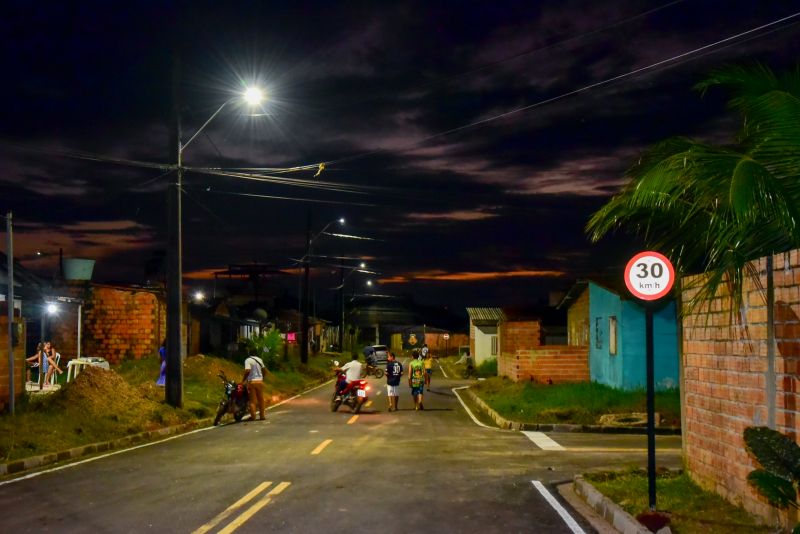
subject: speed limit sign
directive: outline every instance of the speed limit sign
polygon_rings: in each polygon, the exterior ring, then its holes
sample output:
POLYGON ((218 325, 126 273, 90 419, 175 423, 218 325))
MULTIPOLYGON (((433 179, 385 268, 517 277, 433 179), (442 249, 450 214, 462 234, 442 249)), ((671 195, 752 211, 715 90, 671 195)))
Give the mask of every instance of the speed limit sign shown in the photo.
POLYGON ((660 253, 652 251, 645 251, 637 254, 629 261, 625 269, 625 283, 630 292, 636 297, 642 300, 650 301, 659 299, 668 294, 674 284, 675 276, 674 269, 670 261, 660 253))

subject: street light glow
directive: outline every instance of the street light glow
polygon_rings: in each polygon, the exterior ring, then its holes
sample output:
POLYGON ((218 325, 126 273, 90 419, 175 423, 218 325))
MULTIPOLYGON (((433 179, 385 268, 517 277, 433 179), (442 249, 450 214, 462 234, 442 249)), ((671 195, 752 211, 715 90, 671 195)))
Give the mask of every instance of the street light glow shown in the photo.
POLYGON ((48 303, 50 304, 47 304, 46 310, 48 314, 53 315, 57 313, 58 311, 58 307, 57 305, 53 303, 48 303))
POLYGON ((361 262, 360 264, 360 268, 362 269, 366 268, 366 264, 365 262, 361 262))
POLYGON ((343 217, 339 219, 339 223, 343 225, 345 224, 345 217, 344 219, 343 217))
POLYGON ((199 290, 194 293, 193 297, 196 303, 197 301, 198 303, 203 301, 205 297, 204 292, 200 290, 199 290))
POLYGON ((372 286, 373 284, 374 283, 370 280, 369 279, 366 283, 367 286, 372 286))
POLYGON ((263 91, 257 87, 250 87, 245 90, 243 96, 244 100, 251 106, 255 106, 261 103, 265 98, 263 91))

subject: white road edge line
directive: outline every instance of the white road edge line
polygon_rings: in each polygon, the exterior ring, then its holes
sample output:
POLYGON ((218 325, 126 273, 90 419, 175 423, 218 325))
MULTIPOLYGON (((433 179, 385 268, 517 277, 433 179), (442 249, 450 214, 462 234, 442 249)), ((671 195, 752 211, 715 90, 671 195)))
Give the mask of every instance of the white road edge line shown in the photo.
MULTIPOLYGON (((155 445, 190 435, 196 433, 215 429, 220 427, 210 426, 166 438, 161 440, 139 445, 71 463, 53 468, 40 471, 9 480, 4 481, 0 481, 0 486, 8 485, 12 483, 37 477, 41 475, 69 468, 138 449, 155 445)), ((278 403, 267 408, 268 411, 279 406, 332 383, 335 380, 330 380, 320 385, 307 390, 299 394, 278 403)))
POLYGON ((566 450, 564 447, 542 432, 532 431, 520 431, 526 436, 536 445, 543 450, 554 451, 561 451, 566 450))
POLYGON ((451 388, 456 397, 459 401, 464 409, 473 421, 478 425, 482 427, 487 428, 494 430, 495 429, 484 424, 477 419, 468 407, 461 398, 457 391, 457 390, 469 388, 471 386, 459 386, 461 387, 451 388))
POLYGON ((445 371, 443 366, 442 365, 440 361, 439 363, 437 359, 437 362, 442 373, 444 377, 444 378, 449 379, 449 378, 445 371))
POLYGON ((561 505, 552 495, 541 482, 533 479, 532 484, 559 515, 574 534, 586 534, 584 530, 580 527, 574 519, 561 505))

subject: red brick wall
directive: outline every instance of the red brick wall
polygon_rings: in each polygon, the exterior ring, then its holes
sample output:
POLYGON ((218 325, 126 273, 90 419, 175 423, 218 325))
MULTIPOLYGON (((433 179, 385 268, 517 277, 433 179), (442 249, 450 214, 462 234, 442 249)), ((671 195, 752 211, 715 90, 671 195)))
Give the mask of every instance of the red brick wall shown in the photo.
POLYGON ((515 355, 519 350, 530 349, 542 345, 542 333, 541 324, 539 320, 523 321, 516 321, 511 320, 500 322, 498 330, 500 347, 498 351, 502 354, 515 355))
POLYGON ((470 320, 469 331, 469 347, 470 354, 474 358, 476 353, 475 348, 475 325, 470 320))
POLYGON ((442 333, 433 333, 427 332, 425 335, 425 342, 434 355, 438 357, 444 357, 446 348, 450 355, 456 355, 459 346, 468 345, 470 341, 469 337, 465 334, 458 334, 450 333, 448 341, 444 339, 442 333))
MULTIPOLYGON (((766 260, 762 259, 753 263, 759 273, 759 286, 748 280, 745 287, 745 304, 746 326, 731 324, 730 301, 725 294, 712 301, 710 312, 705 309, 688 314, 688 306, 684 306, 682 361, 684 372, 684 385, 686 424, 683 430, 687 469, 697 482, 766 519, 774 516, 772 508, 749 487, 745 477, 756 466, 745 450, 742 434, 745 427, 767 425, 768 415, 766 387, 767 353, 766 260)), ((800 352, 800 253, 796 250, 774 256, 775 312, 776 429, 797 438, 800 428, 798 417, 798 364, 800 352)), ((696 293, 695 289, 683 289, 683 303, 687 302, 696 293)), ((684 288, 697 281, 697 276, 683 279, 684 288)))
POLYGON ((530 380, 546 384, 550 379, 554 383, 589 381, 588 347, 549 345, 537 348, 518 350, 512 355, 504 352, 498 360, 498 375, 508 377, 514 381, 530 380))
MULTIPOLYGON (((6 411, 8 407, 9 395, 8 336, 8 316, 0 316, 0 412, 6 411)), ((24 321, 18 317, 15 317, 14 321, 17 325, 19 337, 18 336, 19 343, 13 348, 14 358, 14 396, 15 400, 20 398, 24 392, 25 376, 25 349, 24 345, 25 339, 24 321)), ((36 352, 34 347, 32 353, 36 352)))
MULTIPOLYGON (((113 364, 126 359, 137 359, 154 356, 166 332, 166 305, 154 292, 140 290, 100 286, 91 286, 84 294, 85 303, 83 307, 82 336, 82 356, 97 356, 105 358, 113 364)), ((77 323, 77 308, 62 306, 65 310, 60 313, 57 323, 53 325, 53 340, 64 362, 76 356, 77 323)))

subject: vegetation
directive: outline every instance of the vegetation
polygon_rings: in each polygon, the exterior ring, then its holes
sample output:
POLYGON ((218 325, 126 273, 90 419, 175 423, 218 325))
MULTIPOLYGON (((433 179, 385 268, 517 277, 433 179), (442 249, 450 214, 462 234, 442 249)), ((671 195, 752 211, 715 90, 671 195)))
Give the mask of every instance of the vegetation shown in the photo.
POLYGON ((700 282, 700 290, 689 304, 694 307, 704 302, 709 303, 723 282, 729 287, 735 310, 741 309, 743 281, 753 270, 750 260, 800 246, 800 179, 800 68, 778 77, 764 65, 726 67, 715 71, 695 88, 703 94, 719 86, 730 90, 729 106, 741 114, 742 128, 732 145, 716 146, 685 138, 668 139, 651 147, 627 173, 630 183, 590 218, 586 231, 595 242, 614 230, 623 229, 643 236, 647 244, 668 256, 680 272, 705 272, 709 275, 700 282))
POLYGON ((260 334, 243 340, 247 356, 259 356, 267 369, 271 371, 278 370, 280 365, 279 356, 282 352, 284 342, 278 329, 263 330, 260 334))
MULTIPOLYGON (((127 361, 109 371, 93 367, 86 368, 76 379, 52 394, 26 398, 17 404, 15 416, 0 415, 0 461, 4 462, 41 454, 52 453, 87 444, 111 440, 147 431, 212 417, 223 394, 222 383, 217 376, 221 370, 231 379, 240 380, 243 373, 242 364, 224 359, 196 355, 186 359, 184 366, 184 408, 178 409, 164 403, 164 389, 155 385, 161 363, 157 357, 127 361)), ((290 362, 281 362, 280 368, 265 375, 265 387, 268 404, 278 402, 328 378, 328 359, 312 358, 307 366, 290 362)))
POLYGON ((498 371, 498 363, 496 358, 490 358, 480 363, 476 368, 476 376, 484 378, 497 377, 498 371))
MULTIPOLYGON (((800 509, 798 502, 798 483, 800 483, 800 448, 793 439, 767 427, 751 427, 744 430, 744 439, 747 449, 761 464, 762 468, 752 471, 748 476, 748 480, 752 486, 774 506, 782 509, 791 508, 800 509)), ((792 531, 800 534, 800 523, 792 531)))
MULTIPOLYGON (((520 422, 537 423, 597 424, 600 416, 613 413, 646 412, 646 395, 644 390, 626 391, 593 382, 548 385, 522 382, 516 383, 504 378, 495 377, 479 382, 474 387, 475 392, 496 411, 505 418, 520 422)), ((677 389, 656 392, 655 402, 656 410, 661 416, 663 426, 680 426, 680 395, 677 389)))
MULTIPOLYGON (((700 533, 705 534, 749 534, 774 532, 770 528, 760 525, 756 519, 741 508, 733 506, 717 494, 703 490, 692 481, 688 475, 665 472, 658 475, 656 481, 658 509, 668 512, 670 519, 670 529, 676 534, 700 533)), ((635 517, 649 509, 646 471, 635 470, 618 473, 600 473, 588 474, 584 477, 601 492, 635 517)))

